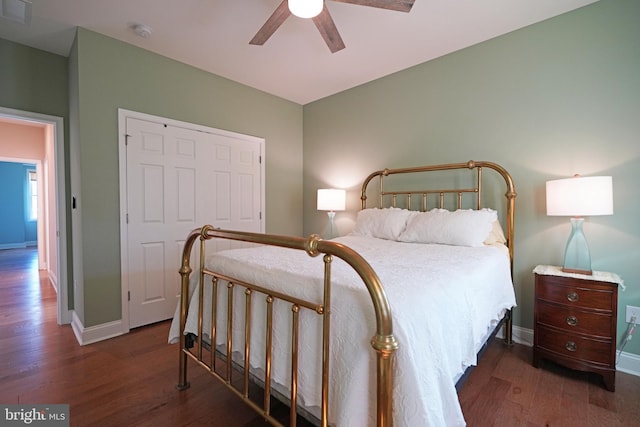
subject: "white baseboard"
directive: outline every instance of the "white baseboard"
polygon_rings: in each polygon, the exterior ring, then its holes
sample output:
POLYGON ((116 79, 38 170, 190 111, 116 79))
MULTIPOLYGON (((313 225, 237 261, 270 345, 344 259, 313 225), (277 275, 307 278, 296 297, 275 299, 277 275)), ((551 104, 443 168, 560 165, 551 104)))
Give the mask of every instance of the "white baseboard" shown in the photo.
POLYGON ((618 371, 624 372, 636 376, 640 376, 640 356, 635 354, 631 353, 622 352, 617 360, 616 369, 618 371))
POLYGON ((57 278, 49 268, 47 271, 49 280, 54 289, 57 295, 59 293, 58 291, 58 287, 57 278))
MULTIPOLYGON (((533 330, 519 327, 514 325, 512 328, 512 337, 514 342, 520 344, 525 345, 531 347, 533 346, 533 330)), ((504 338, 504 327, 495 336, 499 338, 504 338)))
MULTIPOLYGON (((631 353, 622 352, 617 359, 616 368, 617 371, 624 372, 636 376, 640 376, 640 355, 638 355, 631 353)), ((533 347, 534 337, 533 330, 516 326, 513 326, 513 339, 516 343, 528 346, 533 347)), ((502 331, 496 336, 504 337, 502 331)))
POLYGON ((525 345, 533 348, 534 337, 533 330, 516 326, 513 326, 513 340, 517 343, 525 345))
POLYGON ((118 336, 123 334, 122 320, 119 320, 89 327, 85 327, 74 311, 72 313, 72 320, 71 325, 77 340, 80 345, 86 345, 118 336))
POLYGON ((20 243, 16 243, 0 244, 0 250, 9 249, 23 249, 27 247, 26 243, 22 243, 24 242, 20 243))

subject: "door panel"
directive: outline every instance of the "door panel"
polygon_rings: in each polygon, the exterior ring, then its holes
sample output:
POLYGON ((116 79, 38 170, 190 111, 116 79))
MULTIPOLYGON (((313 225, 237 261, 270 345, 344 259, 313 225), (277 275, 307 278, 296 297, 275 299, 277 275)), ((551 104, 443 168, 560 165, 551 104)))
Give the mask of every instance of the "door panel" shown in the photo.
MULTIPOLYGON (((127 247, 128 259, 126 263, 129 291, 129 327, 133 328, 172 317, 179 299, 180 277, 178 272, 184 240, 191 229, 207 224, 222 228, 259 232, 262 228, 261 212, 262 200, 261 166, 260 161, 261 145, 255 142, 213 133, 209 133, 128 117, 127 122, 126 174, 127 186, 127 247)), ((240 246, 236 244, 208 242, 209 251, 240 246)))

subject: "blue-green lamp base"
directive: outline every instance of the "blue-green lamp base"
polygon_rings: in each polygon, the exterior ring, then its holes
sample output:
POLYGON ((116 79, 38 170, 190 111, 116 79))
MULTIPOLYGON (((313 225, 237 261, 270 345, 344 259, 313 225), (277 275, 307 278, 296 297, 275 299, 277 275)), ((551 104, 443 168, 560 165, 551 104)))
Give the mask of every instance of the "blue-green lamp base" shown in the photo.
POLYGON ((590 275, 592 274, 590 253, 586 238, 583 232, 583 225, 584 219, 580 217, 571 218, 572 229, 565 249, 564 262, 562 270, 566 272, 590 275))

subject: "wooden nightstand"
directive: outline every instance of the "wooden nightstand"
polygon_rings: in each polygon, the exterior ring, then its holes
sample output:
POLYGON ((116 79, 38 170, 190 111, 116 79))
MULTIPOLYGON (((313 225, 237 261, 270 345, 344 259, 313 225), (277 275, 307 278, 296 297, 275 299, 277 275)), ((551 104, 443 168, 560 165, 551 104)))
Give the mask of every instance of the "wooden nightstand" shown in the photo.
POLYGON ((617 274, 593 271, 593 276, 562 272, 560 267, 540 265, 534 269, 535 280, 534 327, 534 342, 533 365, 538 368, 541 358, 550 360, 572 369, 597 373, 602 375, 606 390, 615 391, 615 366, 618 287, 623 282, 617 274))

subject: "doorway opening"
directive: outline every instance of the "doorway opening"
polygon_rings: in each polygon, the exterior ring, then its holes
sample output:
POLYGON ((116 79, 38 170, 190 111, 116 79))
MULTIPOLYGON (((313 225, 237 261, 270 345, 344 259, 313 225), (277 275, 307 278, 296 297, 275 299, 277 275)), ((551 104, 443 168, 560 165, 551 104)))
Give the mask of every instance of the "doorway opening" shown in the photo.
POLYGON ((0 107, 0 160, 10 162, 31 163, 36 165, 36 175, 40 194, 38 198, 37 244, 38 252, 38 268, 46 271, 52 284, 57 292, 57 324, 66 324, 71 322, 71 313, 69 307, 66 220, 66 204, 63 118, 0 107))

